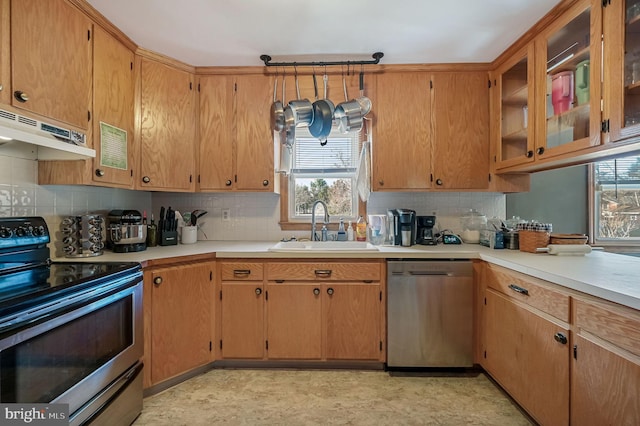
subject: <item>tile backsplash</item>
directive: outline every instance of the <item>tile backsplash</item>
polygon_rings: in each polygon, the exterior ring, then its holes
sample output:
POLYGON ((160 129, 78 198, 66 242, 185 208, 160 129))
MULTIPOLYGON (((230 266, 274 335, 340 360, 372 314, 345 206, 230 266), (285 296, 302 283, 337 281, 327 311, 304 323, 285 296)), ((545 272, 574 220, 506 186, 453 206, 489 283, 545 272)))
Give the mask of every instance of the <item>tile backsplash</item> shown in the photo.
MULTIPOLYGON (((42 186, 37 184, 37 162, 32 159, 3 155, 0 146, 0 217, 37 215, 44 217, 53 235, 54 242, 60 238, 60 223, 63 216, 96 213, 106 214, 109 210, 122 208, 146 211, 150 218, 152 212, 157 216, 161 206, 170 207, 179 211, 206 210, 208 214, 199 219, 198 240, 241 240, 276 241, 286 237, 308 237, 309 231, 282 231, 279 226, 280 212, 280 199, 278 194, 246 193, 171 193, 135 191, 87 186, 42 186), (229 220, 223 220, 222 213, 227 208, 229 212, 229 220)), ((459 231, 459 216, 472 207, 490 217, 505 217, 505 195, 500 193, 475 193, 453 192, 449 193, 372 193, 368 205, 368 214, 385 213, 388 208, 406 208, 416 210, 418 215, 436 214, 439 227, 459 231)))

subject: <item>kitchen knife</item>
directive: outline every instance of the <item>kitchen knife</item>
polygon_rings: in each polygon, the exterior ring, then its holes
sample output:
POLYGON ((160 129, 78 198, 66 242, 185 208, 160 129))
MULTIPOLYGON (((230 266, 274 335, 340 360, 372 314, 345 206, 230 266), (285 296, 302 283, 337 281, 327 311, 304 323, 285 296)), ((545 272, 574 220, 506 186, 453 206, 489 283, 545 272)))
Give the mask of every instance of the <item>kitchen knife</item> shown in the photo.
POLYGON ((158 225, 158 229, 162 231, 164 230, 165 220, 165 209, 163 205, 160 210, 160 213, 158 225))
POLYGON ((171 231, 172 225, 172 211, 171 207, 168 207, 167 212, 165 228, 166 231, 171 231))

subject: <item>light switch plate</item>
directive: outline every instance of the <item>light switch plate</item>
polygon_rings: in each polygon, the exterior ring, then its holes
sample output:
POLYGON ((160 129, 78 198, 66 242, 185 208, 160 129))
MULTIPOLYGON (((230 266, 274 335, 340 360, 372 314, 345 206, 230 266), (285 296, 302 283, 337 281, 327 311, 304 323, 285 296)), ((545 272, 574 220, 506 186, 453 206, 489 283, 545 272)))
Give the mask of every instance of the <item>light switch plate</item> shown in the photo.
POLYGON ((228 208, 226 208, 221 210, 222 214, 222 221, 229 221, 230 219, 230 209, 228 208))

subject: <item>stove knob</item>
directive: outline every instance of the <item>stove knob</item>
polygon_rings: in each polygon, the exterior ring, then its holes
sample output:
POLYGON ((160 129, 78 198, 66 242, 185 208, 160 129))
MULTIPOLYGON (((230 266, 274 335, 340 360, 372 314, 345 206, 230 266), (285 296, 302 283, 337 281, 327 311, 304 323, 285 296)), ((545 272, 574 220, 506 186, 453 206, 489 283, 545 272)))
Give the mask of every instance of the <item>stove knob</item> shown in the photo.
POLYGON ((11 230, 5 227, 1 227, 3 228, 0 228, 0 238, 10 238, 11 236, 11 230))
POLYGON ((19 237, 23 237, 26 236, 27 232, 26 228, 25 228, 21 226, 15 229, 15 235, 19 237))
POLYGON ((34 227, 32 232, 33 236, 40 236, 45 235, 45 231, 44 226, 36 226, 38 227, 34 227))

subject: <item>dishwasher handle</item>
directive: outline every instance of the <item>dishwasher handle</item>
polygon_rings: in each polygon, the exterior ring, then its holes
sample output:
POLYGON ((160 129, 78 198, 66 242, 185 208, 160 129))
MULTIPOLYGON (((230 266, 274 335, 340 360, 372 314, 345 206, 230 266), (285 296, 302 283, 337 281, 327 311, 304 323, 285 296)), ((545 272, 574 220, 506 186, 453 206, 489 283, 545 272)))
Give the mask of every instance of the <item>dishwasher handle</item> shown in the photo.
POLYGON ((416 276, 451 276, 455 275, 451 272, 441 271, 393 271, 392 274, 394 276, 401 276, 405 275, 416 276))

